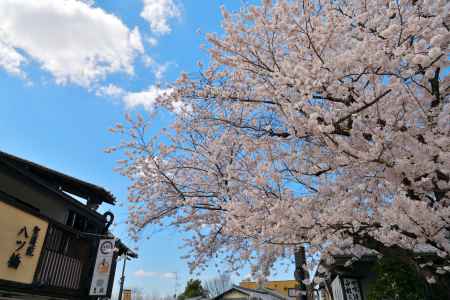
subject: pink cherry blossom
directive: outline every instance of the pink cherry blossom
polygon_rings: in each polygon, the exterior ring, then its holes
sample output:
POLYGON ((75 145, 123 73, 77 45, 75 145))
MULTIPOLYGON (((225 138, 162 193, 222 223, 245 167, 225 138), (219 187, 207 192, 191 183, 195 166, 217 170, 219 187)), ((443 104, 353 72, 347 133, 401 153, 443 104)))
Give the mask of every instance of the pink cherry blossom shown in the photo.
POLYGON ((149 136, 152 118, 128 118, 129 124, 117 127, 117 132, 123 135, 123 143, 114 149, 123 149, 126 161, 120 162, 118 170, 132 181, 129 190, 131 234, 137 239, 148 226, 173 226, 188 233, 185 245, 191 249, 188 259, 192 268, 204 268, 213 259, 225 261, 234 271, 249 263, 254 273, 266 276, 278 259, 291 256, 296 247, 308 242, 310 251, 319 251, 326 260, 333 253, 349 253, 357 257, 371 251, 382 255, 398 251, 414 260, 421 248, 439 254, 438 264, 422 266, 435 279, 450 271, 450 106, 448 69, 450 4, 446 1, 407 0, 403 1, 376 0, 316 1, 265 1, 259 6, 248 6, 235 13, 223 11, 223 36, 208 34, 210 59, 197 76, 183 75, 170 87, 173 92, 158 99, 159 107, 173 110, 177 107, 173 128, 153 137, 149 136))

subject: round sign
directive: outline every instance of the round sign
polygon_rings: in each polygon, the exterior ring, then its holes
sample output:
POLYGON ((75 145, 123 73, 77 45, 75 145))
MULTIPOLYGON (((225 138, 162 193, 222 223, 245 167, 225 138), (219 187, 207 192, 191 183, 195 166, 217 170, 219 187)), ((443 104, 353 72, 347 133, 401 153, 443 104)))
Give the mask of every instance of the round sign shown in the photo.
POLYGON ((107 240, 108 241, 103 241, 100 247, 100 250, 102 254, 107 255, 105 254, 110 254, 113 249, 113 243, 111 241, 107 240))

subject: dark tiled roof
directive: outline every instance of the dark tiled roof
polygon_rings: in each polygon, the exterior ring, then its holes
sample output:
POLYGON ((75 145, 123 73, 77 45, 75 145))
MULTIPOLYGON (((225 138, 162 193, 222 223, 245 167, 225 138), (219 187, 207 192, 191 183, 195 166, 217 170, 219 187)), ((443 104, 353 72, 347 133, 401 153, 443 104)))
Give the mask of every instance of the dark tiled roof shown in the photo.
POLYGON ((66 191, 77 196, 99 203, 105 202, 110 204, 114 204, 116 200, 112 193, 101 187, 84 181, 38 164, 16 156, 0 151, 0 160, 11 163, 15 166, 29 171, 39 177, 54 183, 62 187, 66 191))

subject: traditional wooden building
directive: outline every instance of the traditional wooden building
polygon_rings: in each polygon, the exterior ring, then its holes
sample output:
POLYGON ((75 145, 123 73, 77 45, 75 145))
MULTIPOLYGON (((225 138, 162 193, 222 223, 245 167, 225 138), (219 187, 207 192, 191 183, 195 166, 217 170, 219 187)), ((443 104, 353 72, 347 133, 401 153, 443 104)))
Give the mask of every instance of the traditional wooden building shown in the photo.
MULTIPOLYGON (((379 257, 374 251, 368 250, 369 253, 358 258, 347 255, 335 255, 333 263, 320 262, 321 266, 328 271, 328 279, 316 287, 316 300, 365 300, 369 299, 369 295, 373 289, 375 282, 379 282, 378 288, 384 284, 386 285, 386 289, 393 293, 394 288, 399 286, 399 284, 406 284, 408 291, 414 299, 420 298, 426 300, 441 300, 450 299, 450 280, 440 285, 430 285, 425 280, 420 279, 415 269, 408 265, 399 257, 392 257, 383 263, 385 267, 389 265, 390 267, 381 272, 377 271, 376 265, 380 262, 379 257), (390 273, 395 270, 402 270, 403 275, 410 279, 417 278, 406 283, 398 274, 390 273)), ((418 262, 424 264, 437 264, 440 260, 432 248, 420 245, 414 250, 418 262)), ((399 299, 407 298, 399 295, 399 299)), ((401 289, 404 294, 406 289, 401 289)), ((382 298, 392 298, 390 296, 382 298)))
POLYGON ((103 188, 6 153, 0 151, 0 299, 93 299, 110 297, 111 293, 117 257, 125 252, 134 257, 136 255, 109 233, 108 228, 114 217, 110 212, 102 214, 96 210, 103 203, 114 205, 115 199, 113 195, 103 188))
POLYGON ((357 261, 349 265, 346 263, 352 258, 348 256, 343 255, 341 256, 334 256, 334 262, 327 266, 324 261, 320 263, 327 268, 331 275, 330 279, 326 284, 322 284, 317 290, 316 297, 317 300, 361 300, 368 299, 368 293, 369 285, 376 279, 376 275, 373 271, 373 265, 378 258, 374 255, 366 255, 362 257, 357 261))

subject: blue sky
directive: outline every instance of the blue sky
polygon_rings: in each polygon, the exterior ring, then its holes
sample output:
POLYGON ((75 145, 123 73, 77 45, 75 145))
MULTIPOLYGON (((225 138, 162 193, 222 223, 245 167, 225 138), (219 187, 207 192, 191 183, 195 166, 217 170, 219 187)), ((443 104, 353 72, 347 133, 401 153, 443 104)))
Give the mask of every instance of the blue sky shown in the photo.
MULTIPOLYGON (((118 144, 119 139, 108 131, 114 124, 123 121, 125 113, 151 109, 152 99, 169 82, 177 78, 180 71, 195 72, 197 60, 207 61, 207 56, 199 47, 204 41, 204 32, 221 32, 220 24, 221 20, 220 5, 236 11, 243 2, 237 0, 221 1, 203 0, 129 0, 125 1, 107 0, 2 0, 0 6, 0 44, 0 149, 105 187, 113 192, 120 201, 126 201, 128 181, 113 171, 118 155, 104 154, 103 149, 118 144)), ((185 263, 179 258, 186 252, 179 249, 182 236, 172 231, 163 231, 149 240, 139 241, 139 258, 128 265, 126 287, 141 287, 148 292, 157 291, 162 295, 173 292, 175 281, 165 273, 178 272, 179 292, 190 276, 185 263)), ((118 224, 113 231, 131 245, 126 235, 126 210, 122 207, 105 207, 115 213, 118 224)), ((163 116, 154 126, 158 128, 169 122, 169 118, 163 116)), ((218 274, 214 269, 200 275, 204 279, 218 274)), ((276 277, 290 279, 291 273, 276 277)))

